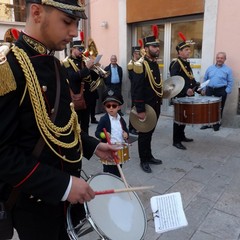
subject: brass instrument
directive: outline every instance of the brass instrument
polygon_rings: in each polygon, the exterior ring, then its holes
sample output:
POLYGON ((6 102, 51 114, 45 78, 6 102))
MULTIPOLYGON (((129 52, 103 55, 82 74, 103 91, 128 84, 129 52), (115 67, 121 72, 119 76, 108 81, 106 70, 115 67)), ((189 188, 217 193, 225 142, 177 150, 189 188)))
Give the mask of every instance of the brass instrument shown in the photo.
MULTIPOLYGON (((91 81, 90 86, 90 91, 92 92, 96 90, 100 85, 102 82, 102 78, 104 78, 108 77, 110 73, 101 68, 98 64, 94 64, 92 68, 90 70, 94 71, 98 76, 99 77, 95 80, 91 81)), ((91 57, 91 58, 95 59, 97 57, 98 53, 97 48, 94 41, 90 38, 88 42, 88 47, 84 53, 82 55, 84 61, 86 62, 90 60, 91 59, 87 56, 87 52, 91 57)))

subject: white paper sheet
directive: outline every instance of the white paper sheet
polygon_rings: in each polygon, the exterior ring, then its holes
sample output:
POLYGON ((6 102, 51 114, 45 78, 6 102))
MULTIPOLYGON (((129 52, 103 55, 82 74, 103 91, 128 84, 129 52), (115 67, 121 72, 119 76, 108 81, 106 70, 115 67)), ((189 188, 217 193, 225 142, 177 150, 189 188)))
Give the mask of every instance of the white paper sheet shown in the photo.
POLYGON ((156 233, 161 233, 187 226, 188 224, 185 214, 183 209, 181 196, 180 192, 176 192, 174 193, 166 194, 152 197, 150 201, 154 219, 155 229, 156 233))
POLYGON ((211 80, 206 80, 205 82, 201 83, 200 87, 197 89, 200 90, 207 86, 210 81, 211 80))
POLYGON ((99 63, 100 59, 101 61, 102 55, 97 55, 94 61, 94 65, 95 64, 99 63))

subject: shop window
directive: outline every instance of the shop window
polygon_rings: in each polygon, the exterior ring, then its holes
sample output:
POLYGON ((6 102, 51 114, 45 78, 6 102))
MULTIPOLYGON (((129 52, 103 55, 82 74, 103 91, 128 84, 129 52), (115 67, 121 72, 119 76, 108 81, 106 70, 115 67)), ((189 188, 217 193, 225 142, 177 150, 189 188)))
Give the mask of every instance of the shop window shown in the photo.
POLYGON ((0 21, 13 22, 24 22, 26 21, 25 6, 25 0, 11 0, 7 1, 7 0, 5 1, 0 3, 0 21))
POLYGON ((172 23, 171 40, 171 59, 175 58, 176 56, 176 46, 182 39, 180 38, 178 33, 181 32, 186 38, 188 40, 192 42, 191 47, 191 58, 198 59, 202 58, 202 44, 203 24, 203 20, 199 20, 197 21, 193 21, 177 23, 172 23))

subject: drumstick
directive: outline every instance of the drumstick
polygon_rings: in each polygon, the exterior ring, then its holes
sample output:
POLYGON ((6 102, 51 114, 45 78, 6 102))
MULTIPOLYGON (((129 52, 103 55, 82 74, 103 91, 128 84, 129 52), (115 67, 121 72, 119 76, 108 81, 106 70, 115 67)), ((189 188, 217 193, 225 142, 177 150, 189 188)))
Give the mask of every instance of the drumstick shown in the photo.
POLYGON ((112 189, 100 191, 95 191, 95 195, 102 195, 106 194, 121 193, 125 192, 140 191, 154 188, 154 186, 143 186, 141 187, 135 187, 120 189, 112 189))
MULTIPOLYGON (((113 151, 112 154, 112 155, 114 159, 115 163, 117 166, 121 177, 124 183, 126 188, 129 188, 126 180, 120 165, 119 166, 119 161, 117 157, 113 151)), ((108 133, 107 134, 106 128, 103 128, 104 133, 107 141, 109 145, 110 144, 111 146, 111 144, 108 133)))

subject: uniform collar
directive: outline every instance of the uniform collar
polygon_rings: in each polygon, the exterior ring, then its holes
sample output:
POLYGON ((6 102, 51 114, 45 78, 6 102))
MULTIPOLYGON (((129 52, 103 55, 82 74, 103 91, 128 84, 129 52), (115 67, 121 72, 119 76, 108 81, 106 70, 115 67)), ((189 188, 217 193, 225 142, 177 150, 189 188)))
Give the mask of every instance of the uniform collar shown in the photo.
POLYGON ((39 54, 44 55, 54 55, 55 51, 53 50, 48 50, 45 45, 42 44, 42 43, 26 34, 27 33, 21 32, 20 37, 18 38, 22 38, 22 39, 28 46, 30 48, 39 54))

